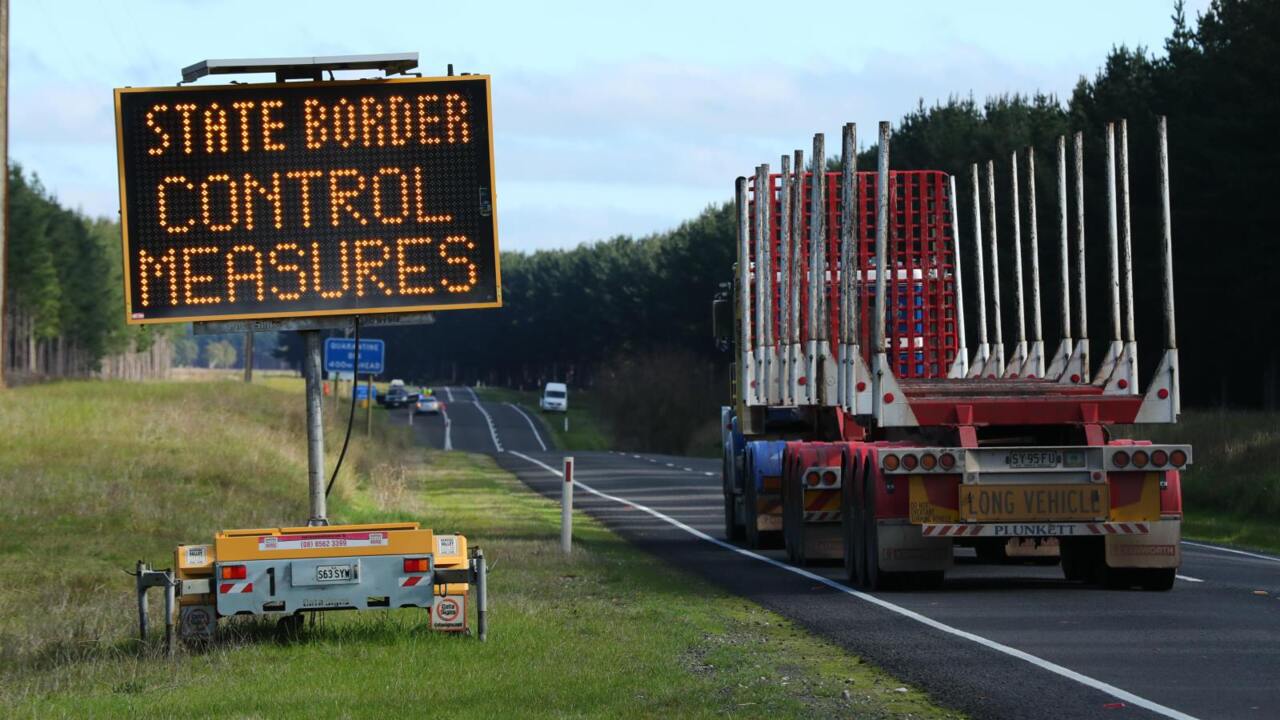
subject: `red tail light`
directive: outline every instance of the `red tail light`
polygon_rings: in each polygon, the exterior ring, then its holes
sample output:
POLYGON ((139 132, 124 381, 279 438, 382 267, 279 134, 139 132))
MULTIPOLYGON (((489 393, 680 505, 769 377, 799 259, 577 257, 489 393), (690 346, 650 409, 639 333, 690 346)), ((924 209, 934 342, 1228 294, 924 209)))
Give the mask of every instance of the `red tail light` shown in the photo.
POLYGON ((420 573, 428 571, 428 559, 424 558, 405 558, 403 561, 403 568, 405 573, 420 573))
POLYGON ((911 454, 907 454, 902 457, 902 464, 904 469, 909 470, 914 470, 918 464, 918 460, 916 456, 911 454))
POLYGON ((1128 453, 1124 451, 1118 451, 1112 456, 1113 464, 1118 467, 1125 467, 1129 464, 1130 458, 1128 453))
POLYGON ((1187 460, 1187 456, 1185 452, 1181 450, 1175 450, 1170 453, 1170 462, 1175 466, 1180 467, 1186 464, 1187 460))
POLYGON ((818 472, 814 471, 810 471, 805 476, 805 482, 808 487, 817 487, 820 482, 820 477, 818 472))
POLYGON ((1140 450, 1133 452, 1132 461, 1135 467, 1142 468, 1146 466, 1149 460, 1147 452, 1140 450))
POLYGON ((938 461, 936 456, 931 453, 924 453, 920 459, 921 467, 925 470, 933 470, 937 465, 938 461))
POLYGON ((949 470, 955 466, 956 458, 950 453, 943 453, 939 459, 939 463, 944 470, 949 470))
POLYGON ((224 565, 221 569, 221 577, 225 580, 242 580, 247 578, 247 570, 245 565, 224 565))
POLYGON ((1151 458, 1152 464, 1156 466, 1164 466, 1168 464, 1169 456, 1165 451, 1161 450, 1152 451, 1151 458))
POLYGON ((882 464, 884 469, 890 471, 898 470, 899 465, 899 460, 898 456, 892 454, 888 454, 883 457, 882 464))
POLYGON ((836 473, 832 471, 825 471, 822 476, 822 485, 829 487, 834 487, 837 483, 838 479, 836 473))

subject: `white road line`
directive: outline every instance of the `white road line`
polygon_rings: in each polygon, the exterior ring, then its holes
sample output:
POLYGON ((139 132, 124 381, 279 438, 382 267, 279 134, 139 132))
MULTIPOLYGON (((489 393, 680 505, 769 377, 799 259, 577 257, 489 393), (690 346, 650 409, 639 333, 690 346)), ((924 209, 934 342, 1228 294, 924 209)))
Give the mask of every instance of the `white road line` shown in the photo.
POLYGON ((1177 579, 1189 582, 1196 583, 1202 583, 1205 581, 1202 579, 1196 578, 1179 574, 1175 576, 1177 579))
POLYGON ((636 454, 634 454, 631 456, 635 459, 642 459, 640 455, 636 454))
POLYGON ((672 463, 665 463, 666 467, 670 468, 674 468, 676 464, 672 463))
POLYGON ((443 451, 452 451, 451 432, 451 420, 447 413, 447 407, 443 405, 441 407, 441 413, 444 424, 444 428, 443 451))
POLYGON ((686 472, 692 472, 694 471, 693 468, 687 467, 683 467, 682 470, 686 472))
POLYGON ((704 472, 703 475, 710 477, 714 477, 716 473, 710 472, 704 472))
POLYGON ((1277 563, 1280 563, 1280 558, 1241 550, 1213 545, 1204 544, 1191 541, 1183 540, 1182 544, 1204 549, 1245 556, 1277 563))
POLYGON ((518 412, 528 423, 542 451, 546 451, 547 447, 530 416, 525 413, 522 409, 508 401, 507 405, 518 412))
POLYGON ((451 390, 448 386, 444 386, 444 391, 448 397, 448 402, 453 402, 454 400, 453 395, 451 390))
MULTIPOLYGON (((678 520, 643 505, 599 491, 582 482, 578 482, 579 487, 595 496, 632 507, 726 550, 757 560, 829 587, 835 590, 872 604, 945 633, 970 641, 1110 695, 1117 699, 1175 720, 1196 720, 1192 716, 1162 705, 1091 677, 1018 649, 961 629, 950 626, 921 614, 825 577, 717 539, 678 520)), ((559 477, 563 477, 561 472, 533 458, 513 450, 512 454, 536 465, 559 477)))
POLYGON ((480 401, 477 394, 475 393, 474 389, 469 386, 464 386, 464 389, 468 391, 470 394, 473 402, 479 404, 480 401))
POLYGON ((491 437, 497 452, 502 453, 504 450, 496 430, 496 427, 492 418, 479 401, 474 401, 474 406, 479 410, 486 420, 491 437))

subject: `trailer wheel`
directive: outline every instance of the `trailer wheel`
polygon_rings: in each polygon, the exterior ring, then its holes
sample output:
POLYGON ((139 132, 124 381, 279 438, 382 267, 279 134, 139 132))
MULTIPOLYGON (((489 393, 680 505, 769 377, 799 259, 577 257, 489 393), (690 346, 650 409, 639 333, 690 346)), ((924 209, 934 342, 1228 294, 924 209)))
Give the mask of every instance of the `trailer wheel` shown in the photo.
POLYGON ((1138 584, 1144 591, 1168 591, 1172 589, 1176 576, 1176 568, 1149 568, 1138 570, 1138 584))
POLYGON ((782 480, 783 518, 783 538, 788 560, 799 567, 806 564, 804 545, 804 532, 803 485, 799 474, 794 471, 794 462, 789 458, 785 458, 782 480))
POLYGON ((860 523, 862 531, 863 561, 862 583, 865 588, 872 591, 883 589, 889 584, 891 576, 879 568, 878 526, 875 520, 875 486, 874 477, 868 468, 863 480, 863 501, 860 505, 860 523))
POLYGON ((743 480, 743 515, 744 537, 747 548, 756 549, 760 548, 761 536, 758 526, 758 518, 757 514, 758 504, 754 477, 755 475, 750 451, 745 453, 743 480))
POLYGON ((1088 582, 1094 574, 1094 562, 1088 547, 1082 542, 1074 539, 1065 541, 1060 545, 1061 564, 1065 580, 1072 582, 1088 582))
POLYGON ((730 541, 742 541, 744 534, 744 528, 737 515, 737 501, 734 489, 735 482, 734 473, 736 464, 731 450, 726 453, 722 463, 722 487, 724 498, 724 512, 725 536, 730 541))
POLYGON ((843 511, 841 515, 843 567, 847 580, 856 587, 863 586, 863 563, 859 507, 854 480, 856 472, 848 470, 856 460, 856 455, 852 460, 846 455, 842 467, 842 487, 841 491, 843 511))

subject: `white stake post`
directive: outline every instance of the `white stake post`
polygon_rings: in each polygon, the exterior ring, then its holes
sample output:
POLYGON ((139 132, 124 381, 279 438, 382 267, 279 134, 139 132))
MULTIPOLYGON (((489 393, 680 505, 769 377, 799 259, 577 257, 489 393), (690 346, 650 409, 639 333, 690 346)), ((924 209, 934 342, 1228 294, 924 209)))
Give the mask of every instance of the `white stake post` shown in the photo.
POLYGON ((566 555, 571 554, 573 497, 574 493, 573 486, 573 479, 574 457, 565 457, 564 462, 562 498, 562 517, 561 540, 562 552, 566 555))

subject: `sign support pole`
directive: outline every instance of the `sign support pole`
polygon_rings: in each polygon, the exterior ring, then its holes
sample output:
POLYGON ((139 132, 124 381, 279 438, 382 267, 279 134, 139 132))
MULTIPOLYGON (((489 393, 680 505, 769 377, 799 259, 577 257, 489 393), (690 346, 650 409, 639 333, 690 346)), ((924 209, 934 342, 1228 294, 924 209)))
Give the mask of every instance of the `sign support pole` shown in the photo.
POLYGON ((303 371, 305 381, 307 410, 308 472, 310 504, 310 517, 307 524, 313 526, 328 525, 324 477, 323 430, 323 395, 321 375, 322 358, 321 353, 321 340, 319 331, 310 330, 303 332, 305 340, 305 352, 303 371))
POLYGON ((253 376, 254 354, 254 331, 246 331, 244 338, 244 356, 243 360, 244 368, 244 383, 252 383, 253 376))

